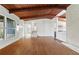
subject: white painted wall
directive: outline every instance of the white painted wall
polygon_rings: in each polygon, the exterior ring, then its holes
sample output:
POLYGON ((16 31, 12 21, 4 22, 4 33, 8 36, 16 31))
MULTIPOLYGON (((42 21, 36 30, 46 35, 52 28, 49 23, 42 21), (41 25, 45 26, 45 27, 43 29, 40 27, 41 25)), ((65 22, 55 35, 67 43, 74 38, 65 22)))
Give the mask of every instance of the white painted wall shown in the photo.
POLYGON ((74 46, 75 46, 79 47, 79 4, 73 4, 75 5, 70 5, 67 9, 67 42, 73 45, 74 46))
POLYGON ((9 11, 7 9, 0 5, 0 14, 7 16, 9 13, 9 11))
POLYGON ((57 17, 60 16, 61 16, 66 13, 66 10, 63 10, 55 16, 56 24, 56 38, 59 40, 66 42, 66 22, 58 21, 61 20, 57 17), (60 25, 64 26, 61 28, 57 27, 60 25), (62 30, 62 32, 61 32, 58 30, 62 30))
POLYGON ((31 36, 31 21, 25 21, 24 24, 24 34, 25 38, 30 38, 31 36))
POLYGON ((37 30, 38 36, 54 36, 54 27, 55 21, 53 19, 53 21, 49 19, 43 19, 45 20, 41 19, 43 20, 37 22, 37 30))
POLYGON ((57 30, 57 37, 56 38, 62 41, 66 42, 66 22, 62 21, 58 21, 57 23, 57 27, 58 27, 57 30), (63 27, 59 28, 58 26, 61 25, 63 27))
POLYGON ((16 38, 19 38, 17 39, 22 38, 24 37, 24 21, 23 20, 19 20, 16 26, 16 31, 17 35, 16 33, 16 38))
POLYGON ((25 28, 24 26, 25 29, 24 34, 25 32, 25 37, 31 36, 31 30, 32 32, 31 27, 30 25, 32 25, 32 22, 35 22, 37 27, 37 35, 40 36, 54 36, 54 28, 56 24, 56 20, 54 19, 37 19, 39 20, 26 21, 25 22, 25 28), (30 27, 30 28, 29 29, 29 27, 30 27))

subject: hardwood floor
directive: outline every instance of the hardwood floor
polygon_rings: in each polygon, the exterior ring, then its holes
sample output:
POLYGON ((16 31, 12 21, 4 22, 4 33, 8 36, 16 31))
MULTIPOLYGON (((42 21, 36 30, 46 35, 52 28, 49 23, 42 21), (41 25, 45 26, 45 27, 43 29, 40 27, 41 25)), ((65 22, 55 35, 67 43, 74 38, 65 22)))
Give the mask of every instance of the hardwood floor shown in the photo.
POLYGON ((25 39, 21 39, 18 41, 0 50, 0 55, 77 55, 78 53, 68 48, 59 42, 60 41, 55 40, 51 37, 39 37, 37 38, 25 39))

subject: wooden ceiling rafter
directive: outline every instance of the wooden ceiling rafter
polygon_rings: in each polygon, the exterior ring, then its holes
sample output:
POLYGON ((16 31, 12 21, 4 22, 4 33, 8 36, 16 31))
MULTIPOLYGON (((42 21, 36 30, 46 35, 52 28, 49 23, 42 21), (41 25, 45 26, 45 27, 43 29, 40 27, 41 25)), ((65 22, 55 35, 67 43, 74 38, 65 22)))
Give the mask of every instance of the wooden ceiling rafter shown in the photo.
POLYGON ((66 16, 56 16, 59 18, 66 18, 66 16))
POLYGON ((55 14, 47 14, 43 15, 33 16, 23 17, 19 17, 22 19, 26 19, 35 18, 39 18, 37 17, 41 18, 42 17, 50 19, 55 16, 53 15, 55 14))
POLYGON ((37 7, 25 8, 27 7, 21 8, 9 9, 10 13, 18 12, 27 11, 39 10, 50 9, 55 8, 62 9, 66 9, 66 5, 65 7, 63 6, 53 5, 49 5, 47 6, 43 6, 37 7))
MULTIPOLYGON (((35 18, 33 19, 37 18, 35 19, 40 18, 49 18, 50 19, 54 17, 60 12, 65 9, 66 11, 66 8, 71 4, 13 4, 9 5, 6 4, 2 5, 8 9, 10 13, 13 13, 22 19, 31 19, 35 18)), ((61 16, 59 17, 65 18, 65 16, 61 16)))

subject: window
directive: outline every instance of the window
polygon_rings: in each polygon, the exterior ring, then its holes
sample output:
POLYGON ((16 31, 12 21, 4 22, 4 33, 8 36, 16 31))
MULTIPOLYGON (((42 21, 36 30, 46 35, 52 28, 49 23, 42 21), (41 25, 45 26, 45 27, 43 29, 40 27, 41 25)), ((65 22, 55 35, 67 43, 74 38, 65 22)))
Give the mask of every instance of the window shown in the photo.
POLYGON ((4 17, 0 15, 0 39, 1 41, 4 37, 4 17))
POLYGON ((16 24, 14 20, 7 18, 6 27, 6 33, 7 37, 6 35, 7 38, 11 38, 15 36, 16 26, 16 24))

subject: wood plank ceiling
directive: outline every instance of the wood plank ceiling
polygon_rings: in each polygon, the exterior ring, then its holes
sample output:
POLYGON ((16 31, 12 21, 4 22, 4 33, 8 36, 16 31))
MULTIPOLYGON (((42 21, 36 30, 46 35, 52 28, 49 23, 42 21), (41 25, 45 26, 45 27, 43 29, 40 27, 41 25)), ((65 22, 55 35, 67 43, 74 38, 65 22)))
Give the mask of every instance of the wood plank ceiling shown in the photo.
POLYGON ((68 4, 5 4, 1 5, 3 6, 9 10, 11 14, 12 13, 13 13, 20 17, 22 19, 26 20, 31 19, 44 18, 49 18, 50 19, 57 15, 58 13, 65 9, 70 5, 68 4))

